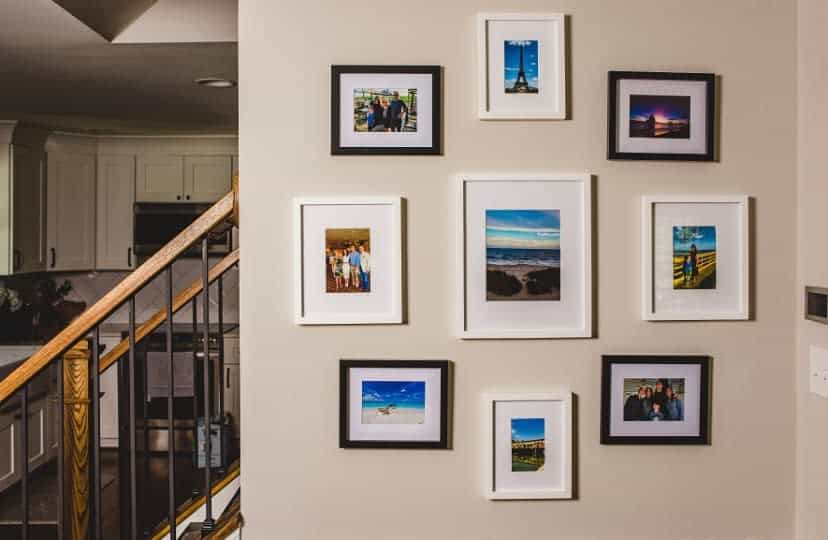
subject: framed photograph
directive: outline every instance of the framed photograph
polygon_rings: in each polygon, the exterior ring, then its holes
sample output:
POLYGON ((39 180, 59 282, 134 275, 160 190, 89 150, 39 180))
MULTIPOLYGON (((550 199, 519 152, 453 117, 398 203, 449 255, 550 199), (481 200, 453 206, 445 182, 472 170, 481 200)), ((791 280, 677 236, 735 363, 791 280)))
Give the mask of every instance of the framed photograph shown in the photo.
POLYGON ((448 436, 449 362, 425 360, 340 360, 340 448, 426 448, 445 449, 449 447, 448 436))
POLYGON ((749 318, 749 283, 748 260, 749 199, 746 195, 704 196, 671 196, 645 196, 642 200, 642 306, 644 320, 744 320, 749 318))
POLYGON ((715 145, 715 75, 705 73, 676 73, 609 71, 608 142, 608 159, 713 161, 715 145))
POLYGON ((402 322, 402 262, 401 199, 397 197, 370 197, 366 198, 294 198, 295 245, 294 249, 295 295, 295 319, 298 324, 393 324, 402 322))
POLYGON ((561 14, 537 13, 483 13, 478 15, 479 91, 479 118, 486 120, 507 119, 566 119, 566 95, 565 15, 561 14))
POLYGON ((568 390, 545 393, 488 394, 484 396, 486 435, 486 496, 490 499, 571 499, 573 494, 572 485, 572 394, 568 390))
POLYGON ((710 358, 705 356, 603 356, 602 387, 601 444, 709 444, 709 414, 710 358))
POLYGON ((591 178, 588 174, 548 175, 465 175, 458 177, 457 306, 459 336, 464 339, 495 338, 566 338, 590 337, 592 333, 591 306, 591 178))
POLYGON ((331 153, 335 155, 351 154, 372 155, 384 155, 441 154, 441 66, 369 66, 333 65, 331 69, 332 96, 331 113, 331 153))

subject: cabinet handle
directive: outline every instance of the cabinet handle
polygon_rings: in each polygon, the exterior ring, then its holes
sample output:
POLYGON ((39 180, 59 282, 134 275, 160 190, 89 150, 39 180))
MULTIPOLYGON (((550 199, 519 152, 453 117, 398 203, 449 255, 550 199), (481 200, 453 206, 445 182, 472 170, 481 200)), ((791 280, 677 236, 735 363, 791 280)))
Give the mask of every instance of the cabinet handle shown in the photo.
POLYGON ((230 389, 230 372, 229 368, 226 368, 226 374, 225 381, 227 390, 228 389, 230 389))
POLYGON ((181 200, 181 195, 177 195, 176 198, 176 200, 181 200))
POLYGON ((56 250, 53 246, 51 249, 50 247, 51 259, 51 268, 55 268, 56 266, 56 250))
POLYGON ((186 200, 190 200, 190 195, 186 195, 186 200))
POLYGON ((12 271, 19 271, 22 267, 22 251, 15 249, 13 252, 13 264, 12 271))
POLYGON ((127 251, 127 255, 128 267, 131 268, 132 266, 132 247, 130 246, 127 251))

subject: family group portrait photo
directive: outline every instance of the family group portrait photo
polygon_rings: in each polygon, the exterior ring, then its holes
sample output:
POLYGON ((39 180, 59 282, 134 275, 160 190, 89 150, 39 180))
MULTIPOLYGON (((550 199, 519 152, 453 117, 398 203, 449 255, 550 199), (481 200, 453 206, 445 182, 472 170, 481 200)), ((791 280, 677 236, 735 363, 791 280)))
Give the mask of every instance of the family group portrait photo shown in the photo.
POLYGON ((406 89, 402 88, 385 89, 367 88, 355 88, 353 97, 354 117, 354 132, 417 132, 417 88, 406 89))
POLYGON ((716 289, 716 228, 712 226, 673 226, 673 289, 716 289))
POLYGON ((486 288, 488 301, 514 300, 531 301, 560 301, 560 210, 522 210, 494 209, 486 211, 486 288))
POLYGON ((371 289, 370 228, 351 228, 347 229, 325 229, 325 255, 326 293, 368 293, 371 289))
POLYGON ((652 379, 624 378, 624 404, 623 415, 624 421, 684 421, 684 400, 685 378, 666 378, 652 379))

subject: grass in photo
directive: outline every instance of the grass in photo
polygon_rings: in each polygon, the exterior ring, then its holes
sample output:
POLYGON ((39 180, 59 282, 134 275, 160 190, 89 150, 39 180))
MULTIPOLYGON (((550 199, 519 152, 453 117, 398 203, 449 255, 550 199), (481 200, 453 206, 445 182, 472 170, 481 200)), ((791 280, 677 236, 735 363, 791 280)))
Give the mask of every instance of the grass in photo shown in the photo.
POLYGON ((545 418, 512 418, 511 423, 511 472, 527 472, 542 471, 545 461, 545 418))
POLYGON ((625 378, 623 390, 624 396, 624 421, 684 421, 684 413, 685 378, 625 378))
POLYGON ((487 301, 513 300, 548 300, 560 301, 560 210, 486 210, 486 234, 487 268, 486 279, 487 301))
POLYGON ((716 289, 716 226, 674 226, 673 231, 673 289, 716 289))
POLYGON ((691 100, 689 96, 634 95, 630 95, 630 113, 629 136, 636 138, 667 138, 690 139, 690 104, 691 100))
POLYGON ((391 88, 393 89, 356 88, 353 95, 354 127, 354 132, 417 132, 417 90, 413 88, 409 89, 391 88))
POLYGON ((538 40, 505 40, 504 45, 504 92, 510 94, 535 94, 539 93, 538 74, 538 40))
POLYGON ((371 288, 370 229, 366 228, 346 228, 342 229, 325 229, 325 257, 326 293, 369 293, 371 288))
POLYGON ((426 385, 424 381, 366 381, 362 381, 362 424, 423 424, 425 419, 425 399, 426 385))

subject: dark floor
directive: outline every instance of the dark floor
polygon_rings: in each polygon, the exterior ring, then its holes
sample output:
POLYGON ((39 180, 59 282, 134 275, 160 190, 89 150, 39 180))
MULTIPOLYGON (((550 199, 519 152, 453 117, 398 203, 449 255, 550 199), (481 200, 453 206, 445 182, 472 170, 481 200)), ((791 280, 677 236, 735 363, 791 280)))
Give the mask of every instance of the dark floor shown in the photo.
MULTIPOLYGON (((147 460, 139 457, 137 464, 138 472, 138 493, 139 531, 147 537, 168 515, 168 462, 166 454, 151 454, 147 460)), ((35 525, 30 529, 30 540, 37 540, 55 538, 55 527, 57 512, 57 475, 56 466, 53 462, 33 473, 30 478, 30 522, 35 525)), ((105 450, 102 455, 102 510, 104 539, 115 540, 120 538, 120 494, 118 475, 118 451, 105 450)), ((178 454, 176 458, 175 482, 177 508, 199 494, 203 486, 204 471, 193 468, 191 454, 178 454)), ((21 498, 20 487, 16 486, 0 495, 0 540, 20 538, 21 498)), ((213 480, 223 477, 223 471, 214 471, 213 480)))

